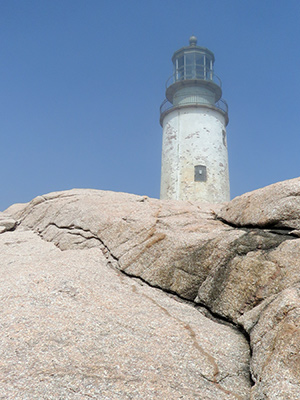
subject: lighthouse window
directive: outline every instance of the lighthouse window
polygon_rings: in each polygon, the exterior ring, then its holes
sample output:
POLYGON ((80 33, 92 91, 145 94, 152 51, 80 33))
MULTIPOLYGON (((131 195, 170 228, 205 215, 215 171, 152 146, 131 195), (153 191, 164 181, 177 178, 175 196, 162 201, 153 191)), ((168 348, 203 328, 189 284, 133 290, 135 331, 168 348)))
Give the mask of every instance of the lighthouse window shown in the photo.
POLYGON ((196 75, 197 79, 204 79, 204 55, 200 54, 196 54, 196 75))
POLYGON ((195 181, 204 182, 207 180, 207 173, 206 166, 200 165, 198 165, 194 167, 194 179, 195 181))
POLYGON ((202 54, 196 54, 196 63, 197 65, 201 65, 204 66, 204 55, 202 54))
POLYGON ((195 78, 195 70, 194 57, 194 53, 190 54, 186 54, 186 79, 191 79, 195 78))
POLYGON ((179 58, 178 57, 177 64, 177 77, 175 77, 179 80, 184 79, 184 58, 183 56, 179 58))
POLYGON ((206 79, 211 80, 212 80, 212 62, 207 56, 206 58, 206 79))

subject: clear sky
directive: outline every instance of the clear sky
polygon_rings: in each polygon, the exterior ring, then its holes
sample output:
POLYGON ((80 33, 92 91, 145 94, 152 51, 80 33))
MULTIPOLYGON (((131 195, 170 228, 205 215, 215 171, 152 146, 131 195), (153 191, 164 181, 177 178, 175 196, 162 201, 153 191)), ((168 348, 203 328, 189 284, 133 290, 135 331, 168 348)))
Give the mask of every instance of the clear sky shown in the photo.
POLYGON ((300 0, 294 0, 18 0, 0 0, 0 127, 1 139, 0 180, 1 186, 0 211, 14 203, 30 201, 33 197, 52 191, 75 188, 90 188, 119 191, 159 197, 162 129, 159 124, 159 107, 165 96, 165 82, 172 72, 171 58, 174 51, 187 44, 191 35, 198 36, 198 45, 209 48, 215 55, 215 71, 223 83, 223 96, 229 104, 228 146, 232 198, 245 192, 282 180, 300 176, 300 0))

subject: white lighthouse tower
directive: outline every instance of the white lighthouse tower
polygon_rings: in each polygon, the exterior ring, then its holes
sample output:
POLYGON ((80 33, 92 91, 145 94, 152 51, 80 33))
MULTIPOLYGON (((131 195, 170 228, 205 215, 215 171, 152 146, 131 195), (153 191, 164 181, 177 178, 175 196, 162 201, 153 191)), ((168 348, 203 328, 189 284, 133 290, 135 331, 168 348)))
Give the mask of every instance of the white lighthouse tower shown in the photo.
POLYGON ((173 74, 166 84, 166 98, 160 109, 160 122, 163 128, 161 184, 160 199, 196 200, 214 203, 226 201, 230 199, 226 129, 228 122, 228 108, 226 103, 222 98, 221 81, 214 73, 213 67, 214 63, 214 54, 206 48, 197 46, 197 40, 196 36, 190 36, 189 46, 177 50, 172 57, 174 68, 173 74))

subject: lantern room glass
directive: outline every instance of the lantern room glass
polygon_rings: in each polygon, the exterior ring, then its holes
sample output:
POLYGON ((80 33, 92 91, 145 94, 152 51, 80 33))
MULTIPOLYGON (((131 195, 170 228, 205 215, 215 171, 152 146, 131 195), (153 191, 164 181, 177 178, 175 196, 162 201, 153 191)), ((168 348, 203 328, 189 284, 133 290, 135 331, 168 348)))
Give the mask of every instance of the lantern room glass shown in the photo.
POLYGON ((209 80, 213 80, 213 62, 211 56, 202 52, 193 50, 191 51, 185 51, 182 55, 182 53, 174 60, 175 80, 176 81, 194 79, 209 80))

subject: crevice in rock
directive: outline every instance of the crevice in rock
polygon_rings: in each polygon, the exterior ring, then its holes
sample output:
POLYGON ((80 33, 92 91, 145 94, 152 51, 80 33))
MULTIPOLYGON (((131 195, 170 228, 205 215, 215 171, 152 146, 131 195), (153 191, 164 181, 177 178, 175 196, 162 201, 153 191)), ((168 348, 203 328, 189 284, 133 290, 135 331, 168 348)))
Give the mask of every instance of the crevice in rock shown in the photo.
POLYGON ((17 223, 12 227, 10 227, 6 228, 5 226, 1 226, 1 221, 0 223, 0 234, 6 233, 7 232, 11 232, 15 231, 17 227, 17 223), (2 231, 1 229, 2 227, 2 231))
MULTIPOLYGON (((87 241, 92 239, 96 240, 100 243, 102 247, 102 251, 106 258, 108 254, 114 261, 118 262, 119 260, 111 251, 105 243, 96 235, 91 231, 75 225, 65 226, 60 226, 53 222, 51 222, 42 230, 44 231, 37 231, 37 232, 44 240, 43 236, 43 232, 50 226, 54 226, 59 230, 65 230, 71 235, 81 236, 83 239, 87 240, 87 241), (89 237, 88 237, 82 233, 80 231, 84 232, 90 235, 89 237), (107 251, 103 252, 103 247, 107 251), (77 232, 74 231, 77 230, 77 232)), ((60 248, 59 245, 60 244, 56 244, 55 243, 56 247, 60 248)))
MULTIPOLYGON (((103 240, 102 240, 90 230, 75 225, 65 226, 60 226, 53 222, 51 222, 41 231, 36 231, 43 240, 47 240, 43 236, 43 232, 50 226, 54 226, 59 230, 66 230, 70 234, 80 236, 85 240, 96 239, 101 245, 101 249, 107 260, 108 266, 122 275, 134 279, 142 285, 144 284, 150 287, 160 290, 177 301, 186 303, 195 308, 206 317, 217 323, 226 325, 239 332, 243 335, 249 345, 250 359, 252 358, 252 353, 249 335, 242 326, 216 313, 212 312, 208 306, 202 303, 197 303, 182 296, 168 288, 164 288, 156 284, 151 283, 140 276, 125 271, 121 266, 118 257, 116 257, 103 240), (86 234, 89 234, 88 238, 86 234)), ((249 380, 252 386, 255 384, 251 376, 250 369, 249 367, 249 380)), ((215 381, 214 383, 218 385, 221 383, 215 381)), ((59 248, 59 244, 54 244, 59 248)))
MULTIPOLYGON (((171 296, 179 301, 184 302, 198 309, 204 309, 207 317, 216 322, 227 325, 233 327, 238 330, 242 333, 247 336, 248 335, 241 325, 238 325, 222 316, 218 314, 211 311, 208 306, 202 303, 197 303, 182 296, 174 291, 170 289, 161 287, 157 284, 154 284, 146 280, 140 276, 133 274, 124 270, 119 263, 119 258, 114 255, 105 242, 88 229, 81 228, 75 225, 65 226, 59 226, 53 222, 49 223, 45 229, 49 226, 54 226, 59 229, 67 230, 69 234, 76 235, 80 236, 86 240, 96 239, 101 245, 106 250, 104 254, 109 263, 112 268, 125 275, 151 287, 162 291, 168 295, 171 296), (87 237, 82 233, 80 233, 80 231, 87 233, 91 236, 87 237), (109 261, 113 261, 117 263, 117 268, 109 261), (74 230, 79 230, 75 233, 74 230)), ((42 231, 38 234, 42 235, 42 231)))
POLYGON ((215 216, 215 220, 222 222, 222 223, 235 229, 238 229, 246 231, 251 231, 256 230, 275 234, 280 235, 286 236, 286 239, 289 240, 299 237, 297 234, 293 233, 295 230, 295 228, 285 227, 280 227, 276 226, 276 223, 270 223, 262 225, 263 226, 257 225, 238 225, 230 222, 216 215, 215 216))
POLYGON ((207 277, 200 283, 199 287, 205 286, 207 280, 211 280, 209 292, 207 294, 207 302, 213 304, 220 296, 222 292, 224 283, 227 279, 230 272, 230 265, 236 257, 243 258, 254 251, 260 251, 262 257, 267 257, 267 253, 277 248, 285 241, 295 239, 287 236, 278 235, 256 229, 249 230, 244 229, 241 234, 237 237, 233 235, 232 240, 225 238, 223 245, 222 238, 218 237, 210 240, 198 249, 189 255, 193 265, 207 271, 207 277), (213 264, 216 268, 211 268, 213 264))
POLYGON ((173 318, 186 330, 189 336, 193 343, 195 350, 200 352, 203 356, 207 358, 208 362, 212 365, 214 371, 212 378, 204 374, 199 371, 199 372, 203 379, 217 386, 219 390, 227 394, 232 395, 236 398, 242 400, 241 396, 231 391, 224 388, 220 383, 223 380, 227 378, 219 379, 218 376, 220 373, 218 365, 214 357, 201 346, 197 339, 196 334, 192 327, 187 323, 178 318, 173 316, 169 311, 158 303, 148 295, 144 294, 148 299, 152 302, 165 313, 168 317, 173 318))
MULTIPOLYGON (((118 272, 127 277, 133 279, 143 285, 144 284, 153 288, 159 290, 163 292, 167 295, 180 302, 185 303, 196 309, 200 312, 207 318, 213 321, 213 322, 225 325, 237 331, 243 335, 247 342, 249 347, 249 355, 251 361, 252 355, 252 350, 250 340, 250 336, 243 326, 235 323, 227 319, 223 316, 218 314, 211 311, 208 306, 202 303, 196 303, 181 296, 177 293, 169 289, 161 287, 155 284, 150 283, 141 277, 127 272, 118 268, 118 272)), ((254 386, 255 382, 253 381, 249 366, 249 381, 251 386, 254 386)), ((212 381, 210 382, 220 384, 221 381, 216 382, 212 381)), ((111 268, 115 269, 112 265, 111 268)))
MULTIPOLYGON (((102 246, 102 250, 105 249, 104 255, 108 261, 109 265, 114 269, 128 277, 132 278, 153 288, 160 290, 178 300, 179 301, 184 302, 196 308, 205 310, 205 315, 212 320, 219 323, 227 325, 233 327, 241 332, 245 335, 248 335, 241 325, 237 325, 232 321, 218 314, 211 311, 208 306, 203 303, 200 303, 192 301, 170 289, 161 287, 157 284, 154 284, 146 280, 140 276, 128 272, 122 268, 119 262, 119 258, 115 256, 103 240, 102 240, 96 235, 91 231, 75 225, 65 226, 60 226, 55 223, 51 222, 42 230, 44 231, 50 226, 54 226, 58 229, 66 230, 70 235, 80 236, 87 241, 93 239, 97 240, 102 246), (89 234, 91 236, 88 237, 79 231, 81 231, 89 234), (117 263, 117 267, 115 267, 115 263, 117 263), (73 231, 77 229, 77 232, 73 231), (113 261, 114 263, 110 262, 113 261)), ((38 232, 39 236, 43 237, 43 232, 38 232)), ((60 248, 58 243, 56 246, 60 248)))
POLYGON ((171 289, 164 288, 156 284, 153 284, 146 280, 140 276, 130 273, 129 273, 125 270, 124 270, 120 268, 122 267, 118 268, 118 272, 119 272, 128 277, 137 281, 142 285, 145 284, 150 287, 162 291, 176 300, 182 302, 192 305, 196 308, 197 304, 191 300, 188 299, 171 290, 171 289))
MULTIPOLYGON (((199 303, 199 306, 203 308, 207 311, 208 314, 206 316, 211 319, 215 321, 215 322, 222 323, 235 329, 238 331, 243 335, 247 342, 249 347, 249 356, 251 362, 252 356, 252 349, 250 336, 249 334, 244 328, 241 324, 237 324, 227 319, 221 315, 217 313, 215 313, 206 306, 205 304, 199 303)), ((252 387, 256 384, 252 377, 251 374, 250 367, 249 369, 249 380, 252 387)))
POLYGON ((128 277, 137 281, 141 284, 145 284, 150 287, 161 291, 178 301, 188 304, 193 307, 197 309, 201 312, 208 318, 215 322, 225 325, 229 326, 240 332, 245 336, 248 344, 250 340, 249 335, 244 329, 242 325, 236 324, 232 321, 221 315, 213 312, 206 304, 202 303, 197 303, 184 297, 170 289, 164 288, 155 284, 153 284, 141 277, 118 268, 118 272, 119 272, 128 277))

